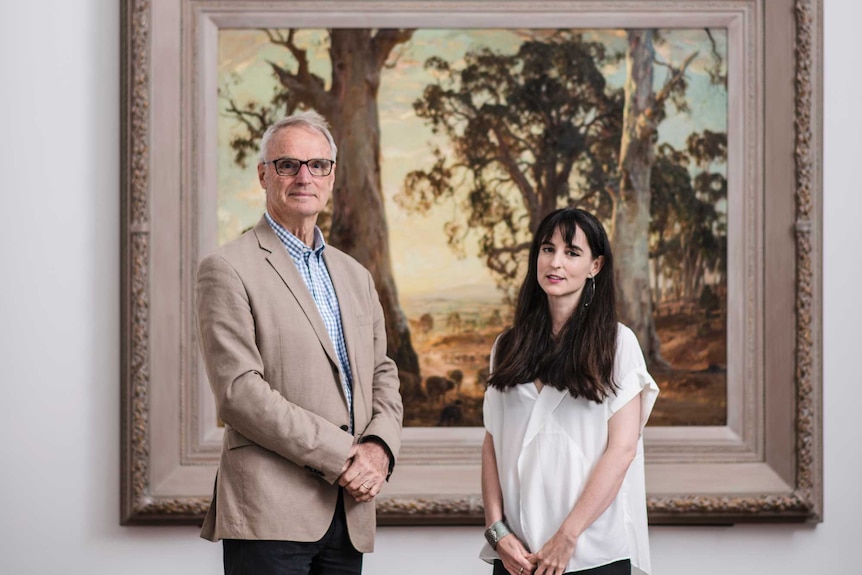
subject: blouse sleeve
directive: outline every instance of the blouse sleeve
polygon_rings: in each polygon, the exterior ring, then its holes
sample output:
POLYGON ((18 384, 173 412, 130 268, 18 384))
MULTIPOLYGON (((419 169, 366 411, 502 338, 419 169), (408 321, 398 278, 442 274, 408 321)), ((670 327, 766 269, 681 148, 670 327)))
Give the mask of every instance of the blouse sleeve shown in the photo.
POLYGON ((640 394, 641 406, 641 417, 640 428, 642 432, 656 401, 659 391, 658 386, 647 370, 643 354, 636 337, 632 330, 620 323, 618 328, 614 370, 614 379, 618 388, 615 395, 611 397, 608 403, 608 419, 631 400, 640 394))

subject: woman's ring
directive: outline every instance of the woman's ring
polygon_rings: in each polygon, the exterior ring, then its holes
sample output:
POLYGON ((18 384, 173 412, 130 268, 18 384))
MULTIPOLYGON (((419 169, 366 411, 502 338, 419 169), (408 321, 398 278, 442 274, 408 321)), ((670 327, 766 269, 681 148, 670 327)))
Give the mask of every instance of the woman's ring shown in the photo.
POLYGON ((518 575, 521 575, 523 573, 524 569, 523 565, 519 570, 518 575))
POLYGON ((366 489, 370 489, 370 488, 364 481, 361 485, 362 487, 366 489))

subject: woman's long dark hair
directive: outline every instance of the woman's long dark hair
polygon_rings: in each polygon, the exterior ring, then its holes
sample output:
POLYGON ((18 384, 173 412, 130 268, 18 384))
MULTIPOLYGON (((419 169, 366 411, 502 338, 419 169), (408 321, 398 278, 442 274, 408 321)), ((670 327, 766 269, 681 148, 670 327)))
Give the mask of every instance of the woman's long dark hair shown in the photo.
POLYGON ((503 390, 509 387, 539 379, 544 384, 599 403, 615 392, 616 384, 612 380, 617 330, 613 258, 608 237, 601 223, 589 213, 581 209, 563 208, 550 213, 539 225, 531 245, 527 275, 520 289, 513 326, 501 335, 497 343, 494 369, 489 381, 490 386, 503 390), (585 285, 576 309, 557 336, 553 335, 547 295, 537 281, 537 263, 540 247, 550 239, 558 228, 566 244, 573 245, 577 229, 585 235, 593 258, 604 256, 603 267, 595 277, 595 291, 590 299, 590 285, 585 285))

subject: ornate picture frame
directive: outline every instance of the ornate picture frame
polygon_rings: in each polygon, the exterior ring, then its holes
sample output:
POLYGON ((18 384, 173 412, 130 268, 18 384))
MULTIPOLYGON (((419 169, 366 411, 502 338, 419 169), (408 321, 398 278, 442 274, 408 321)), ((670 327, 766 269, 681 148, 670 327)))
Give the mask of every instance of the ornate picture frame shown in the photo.
MULTIPOLYGON (((199 523, 208 506, 222 438, 199 361, 192 309, 194 272, 204 247, 213 245, 215 80, 213 62, 219 28, 272 28, 288 15, 293 26, 394 28, 398 27, 667 28, 726 27, 729 39, 728 212, 728 422, 722 427, 648 427, 646 433, 648 505, 651 523, 713 523, 822 520, 822 143, 822 4, 820 0, 736 0, 484 2, 335 2, 216 0, 133 0, 122 7, 121 357, 121 524, 199 523)), ((380 524, 478 524, 482 522, 478 469, 482 428, 407 428, 393 481, 377 499, 380 524)))

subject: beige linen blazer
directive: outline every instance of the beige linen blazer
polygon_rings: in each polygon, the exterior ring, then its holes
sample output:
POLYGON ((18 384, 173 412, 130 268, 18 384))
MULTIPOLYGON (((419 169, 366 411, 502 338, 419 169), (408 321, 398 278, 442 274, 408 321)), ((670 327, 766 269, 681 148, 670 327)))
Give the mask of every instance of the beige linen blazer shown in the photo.
MULTIPOLYGON (((333 517, 339 487, 336 482, 352 444, 372 435, 383 440, 395 458, 400 446, 402 408, 396 364, 386 356, 387 341, 382 310, 370 273, 351 257, 328 245, 323 254, 338 298, 353 381, 354 436, 348 433, 349 409, 340 381, 338 357, 314 302, 291 257, 263 217, 254 228, 205 258, 199 265, 196 290, 198 328, 203 359, 225 433, 213 498, 200 535, 213 541, 225 538, 297 541, 317 541, 325 534, 333 517)), ((374 550, 375 503, 358 503, 345 492, 347 524, 352 543, 360 553, 374 550)))

